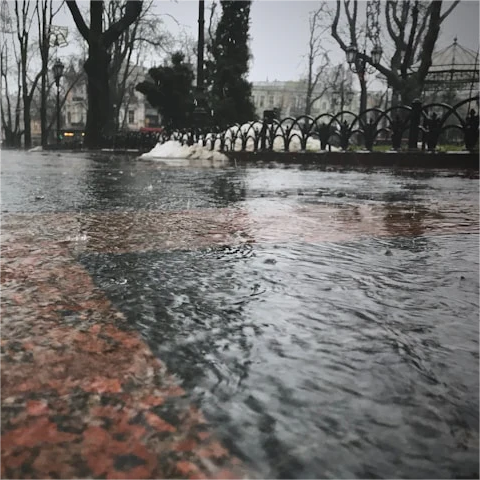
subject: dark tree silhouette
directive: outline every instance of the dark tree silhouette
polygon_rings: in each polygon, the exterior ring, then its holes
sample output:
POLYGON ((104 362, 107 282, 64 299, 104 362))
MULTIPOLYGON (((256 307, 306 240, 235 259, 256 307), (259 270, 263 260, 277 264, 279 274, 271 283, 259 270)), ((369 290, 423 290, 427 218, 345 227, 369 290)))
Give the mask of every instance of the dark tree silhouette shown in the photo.
POLYGON ((251 1, 242 1, 238 0, 230 1, 221 1, 222 13, 220 20, 217 26, 212 46, 212 52, 214 68, 211 74, 212 89, 211 91, 215 122, 221 126, 227 126, 237 123, 243 123, 253 119, 255 110, 251 100, 251 85, 246 78, 248 71, 248 62, 250 57, 248 45, 249 18, 251 1))
POLYGON ((147 80, 137 85, 136 89, 145 95, 148 101, 152 107, 157 108, 162 117, 162 122, 164 126, 170 129, 177 129, 189 126, 191 122, 191 116, 194 107, 193 86, 194 74, 192 68, 189 64, 184 63, 185 55, 180 52, 176 52, 171 57, 172 64, 166 66, 156 67, 149 70, 149 75, 152 81, 147 80))
POLYGON ((104 14, 104 1, 90 0, 90 27, 87 26, 75 0, 66 0, 78 30, 88 45, 88 57, 84 66, 88 79, 88 106, 85 137, 85 145, 89 148, 98 148, 101 144, 102 135, 112 133, 114 129, 113 106, 110 99, 109 82, 109 67, 110 57, 109 50, 115 41, 133 24, 140 14, 142 9, 142 1, 131 0, 127 1, 124 14, 103 32, 104 14))
MULTIPOLYGON (((384 56, 384 61, 374 66, 387 80, 393 91, 392 103, 396 104, 400 98, 403 104, 410 104, 413 99, 420 97, 428 71, 432 62, 432 54, 443 22, 457 5, 459 0, 449 2, 448 7, 442 10, 443 5, 441 0, 426 1, 414 0, 405 0, 401 2, 394 0, 388 0, 383 3, 386 30, 387 34, 385 44, 392 42, 394 47, 393 55, 384 56), (417 68, 412 72, 411 67, 417 63, 417 68)), ((343 16, 341 5, 341 0, 337 0, 335 13, 332 25, 332 35, 341 48, 345 51, 356 34, 356 20, 357 0, 343 0, 343 16), (338 24, 341 16, 346 18, 350 39, 343 38, 338 24)), ((360 51, 358 56, 373 65, 371 56, 360 51)))

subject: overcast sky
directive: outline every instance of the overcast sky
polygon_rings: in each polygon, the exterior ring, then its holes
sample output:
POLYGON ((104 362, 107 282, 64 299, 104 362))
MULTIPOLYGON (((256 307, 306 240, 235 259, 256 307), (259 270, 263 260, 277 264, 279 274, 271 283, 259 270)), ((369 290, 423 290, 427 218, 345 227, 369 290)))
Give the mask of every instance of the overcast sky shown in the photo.
MULTIPOLYGON (((308 14, 320 5, 320 0, 252 0, 250 35, 250 46, 252 60, 249 77, 250 81, 275 80, 296 80, 305 74, 308 39, 308 14)), ((480 40, 480 0, 461 0, 459 5, 444 23, 442 33, 436 45, 439 49, 450 45, 456 35, 460 44, 477 52, 480 40)), ((155 11, 162 16, 166 27, 173 33, 185 32, 197 39, 198 0, 155 0, 155 11)), ((331 51, 331 57, 334 62, 345 61, 345 56, 339 49, 328 34, 327 48, 331 51)), ((71 33, 74 28, 70 14, 66 8, 56 23, 68 25, 71 33)), ((64 51, 65 55, 70 48, 74 48, 73 34, 69 33, 70 45, 64 51)), ((208 8, 213 0, 205 0, 206 16, 208 20, 208 8)), ((79 0, 80 6, 87 5, 87 0, 79 0)), ((152 58, 152 63, 147 63, 145 67, 151 67, 156 60, 152 58)), ((359 4, 365 6, 367 0, 359 0, 359 4)), ((445 5, 453 0, 444 0, 445 5)), ((334 4, 336 0, 328 0, 334 4)), ((12 4, 13 0, 6 0, 12 4)))
MULTIPOLYGON (((253 0, 251 10, 250 47, 253 58, 249 76, 250 81, 276 80, 296 80, 305 72, 305 55, 307 51, 308 35, 308 14, 318 6, 319 1, 291 0, 253 0)), ((479 0, 463 0, 443 23, 441 34, 437 44, 438 48, 447 47, 457 35, 459 43, 476 51, 479 43, 479 0)), ((178 25, 169 16, 173 16, 181 24, 181 28, 197 37, 198 2, 193 0, 156 0, 155 11, 162 16, 166 26, 173 32, 179 31, 178 25)), ((345 58, 333 41, 328 47, 333 61, 344 61, 345 58)), ((57 20, 72 26, 69 12, 66 12, 57 20)), ((209 2, 206 0, 207 12, 209 2)), ((444 2, 445 8, 449 2, 444 2)))

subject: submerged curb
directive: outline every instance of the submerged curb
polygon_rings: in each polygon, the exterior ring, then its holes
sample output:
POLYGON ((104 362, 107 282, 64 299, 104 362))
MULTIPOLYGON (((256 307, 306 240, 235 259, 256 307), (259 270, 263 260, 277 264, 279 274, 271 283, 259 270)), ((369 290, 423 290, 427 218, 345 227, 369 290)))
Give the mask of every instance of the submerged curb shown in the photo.
POLYGON ((479 170, 479 153, 469 152, 385 152, 278 152, 273 151, 247 152, 243 151, 239 152, 230 151, 225 153, 231 161, 249 164, 269 163, 274 162, 280 164, 293 164, 335 166, 406 168, 453 169, 479 170))

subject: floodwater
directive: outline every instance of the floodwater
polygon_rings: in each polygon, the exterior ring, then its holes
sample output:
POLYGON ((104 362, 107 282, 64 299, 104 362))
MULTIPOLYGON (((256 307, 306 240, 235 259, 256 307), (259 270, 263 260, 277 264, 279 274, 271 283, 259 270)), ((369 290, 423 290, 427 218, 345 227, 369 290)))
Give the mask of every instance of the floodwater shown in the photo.
POLYGON ((31 222, 31 239, 68 242, 83 266, 189 393, 223 441, 256 477, 276 478, 479 478, 479 294, 478 179, 460 172, 305 168, 283 166, 199 168, 144 162, 129 158, 90 154, 2 152, 2 198, 3 222, 31 222))

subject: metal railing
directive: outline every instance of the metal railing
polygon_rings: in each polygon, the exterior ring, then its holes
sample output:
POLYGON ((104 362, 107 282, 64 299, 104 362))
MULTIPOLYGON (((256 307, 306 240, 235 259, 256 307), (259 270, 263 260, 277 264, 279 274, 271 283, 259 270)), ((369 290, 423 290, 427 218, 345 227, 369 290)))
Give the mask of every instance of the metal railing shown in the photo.
POLYGON ((102 141, 102 147, 117 150, 134 150, 144 152, 151 150, 157 143, 161 141, 160 133, 156 132, 143 132, 129 131, 127 132, 119 132, 113 135, 103 136, 102 141))
POLYGON ((183 145, 192 145, 198 143, 212 150, 229 151, 249 151, 256 152, 268 150, 285 151, 325 151, 335 147, 345 151, 352 149, 362 149, 370 151, 381 145, 394 151, 405 150, 415 152, 420 150, 435 151, 439 145, 452 145, 472 151, 478 148, 479 132, 479 120, 478 111, 469 107, 474 104, 478 107, 479 96, 461 101, 453 106, 440 103, 423 104, 418 100, 414 101, 411 106, 399 105, 385 110, 370 108, 360 114, 345 110, 336 114, 324 113, 314 118, 310 116, 288 117, 281 119, 266 118, 262 121, 256 121, 241 125, 234 125, 227 129, 213 128, 195 128, 163 132, 157 137, 160 144, 170 140, 177 140, 183 145))

